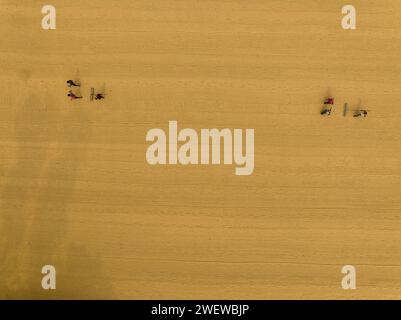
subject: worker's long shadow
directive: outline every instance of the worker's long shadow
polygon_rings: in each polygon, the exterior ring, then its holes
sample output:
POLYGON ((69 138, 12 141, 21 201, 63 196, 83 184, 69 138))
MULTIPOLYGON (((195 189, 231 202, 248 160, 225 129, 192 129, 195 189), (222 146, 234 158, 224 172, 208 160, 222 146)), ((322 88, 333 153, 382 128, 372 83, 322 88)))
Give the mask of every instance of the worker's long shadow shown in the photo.
POLYGON ((77 69, 75 75, 74 80, 73 78, 74 82, 75 82, 79 85, 81 85, 80 76, 80 71, 81 70, 77 69))

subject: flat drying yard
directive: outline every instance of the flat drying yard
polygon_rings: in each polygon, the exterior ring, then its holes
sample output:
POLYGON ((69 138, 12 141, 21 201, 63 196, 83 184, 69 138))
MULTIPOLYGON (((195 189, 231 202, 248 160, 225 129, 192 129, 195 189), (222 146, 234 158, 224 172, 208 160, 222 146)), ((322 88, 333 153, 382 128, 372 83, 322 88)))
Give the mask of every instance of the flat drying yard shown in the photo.
POLYGON ((44 31, 41 26, 43 0, 0 0, 0 299, 34 298, 50 299, 401 299, 401 2, 397 0, 352 1, 357 13, 357 29, 345 31, 341 26, 343 1, 237 0, 118 0, 52 0, 57 12, 57 29, 44 31), (169 121, 177 121, 180 130, 185 128, 254 129, 254 172, 249 175, 234 175, 236 165, 150 165, 146 160, 146 132, 155 127, 168 132, 169 121), (41 269, 47 264, 56 267, 57 290, 43 290, 41 269), (347 264, 356 267, 356 290, 343 290, 341 268, 347 264), (334 112, 328 117, 321 116, 322 103, 330 94, 335 100, 334 112), (67 96, 69 78, 82 84, 71 89, 84 98, 71 101, 67 96), (353 112, 362 106, 370 111, 367 118, 353 118, 353 112), (105 94, 105 99, 90 101, 90 88, 105 94), (346 117, 341 113, 346 102, 351 107, 346 117))

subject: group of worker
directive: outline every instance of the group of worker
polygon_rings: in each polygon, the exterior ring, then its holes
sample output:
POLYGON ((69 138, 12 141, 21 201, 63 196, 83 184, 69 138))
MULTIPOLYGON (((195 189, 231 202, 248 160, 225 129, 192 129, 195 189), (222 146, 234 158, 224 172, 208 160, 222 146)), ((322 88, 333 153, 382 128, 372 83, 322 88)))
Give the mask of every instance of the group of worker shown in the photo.
MULTIPOLYGON (((324 107, 320 114, 322 115, 329 116, 330 116, 334 107, 334 98, 326 98, 324 102, 324 107)), ((363 118, 367 117, 369 110, 363 109, 357 109, 359 110, 355 110, 353 117, 363 117, 363 118)), ((345 116, 347 111, 347 105, 348 107, 347 103, 344 107, 345 108, 344 111, 343 115, 345 116)))
MULTIPOLYGON (((71 90, 69 90, 67 95, 71 100, 82 99, 83 97, 76 94, 71 90)), ((69 88, 74 87, 80 87, 80 84, 75 83, 73 80, 67 80, 67 85, 69 88)), ((105 98, 104 95, 105 94, 98 93, 94 95, 94 99, 97 100, 101 100, 105 98)))

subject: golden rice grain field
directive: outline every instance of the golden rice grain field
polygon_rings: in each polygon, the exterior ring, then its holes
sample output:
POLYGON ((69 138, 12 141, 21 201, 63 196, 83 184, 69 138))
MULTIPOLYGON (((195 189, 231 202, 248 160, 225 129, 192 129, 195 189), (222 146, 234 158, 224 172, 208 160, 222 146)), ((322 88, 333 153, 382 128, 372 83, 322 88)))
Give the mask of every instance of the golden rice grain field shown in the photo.
POLYGON ((305 0, 137 0, 52 0, 57 12, 57 30, 41 29, 43 0, 0 0, 0 298, 7 299, 313 299, 401 299, 401 2, 397 0, 351 0, 357 11, 357 30, 342 30, 341 25, 343 1, 305 0), (149 165, 146 160, 146 133, 152 128, 168 129, 168 120, 177 120, 179 128, 255 128, 255 170, 251 176, 235 176, 234 165, 149 165), (341 267, 352 264, 357 270, 357 290, 343 290, 341 267), (57 290, 42 290, 43 265, 53 265, 57 271, 57 290), (366 119, 342 116, 342 106, 347 102, 353 110, 362 105, 371 111, 366 119), (66 79, 80 81, 83 99, 70 101, 67 96, 66 79), (329 93, 336 99, 336 108, 330 117, 319 116, 323 100, 329 93), (105 101, 89 101, 91 87, 106 94, 105 101))

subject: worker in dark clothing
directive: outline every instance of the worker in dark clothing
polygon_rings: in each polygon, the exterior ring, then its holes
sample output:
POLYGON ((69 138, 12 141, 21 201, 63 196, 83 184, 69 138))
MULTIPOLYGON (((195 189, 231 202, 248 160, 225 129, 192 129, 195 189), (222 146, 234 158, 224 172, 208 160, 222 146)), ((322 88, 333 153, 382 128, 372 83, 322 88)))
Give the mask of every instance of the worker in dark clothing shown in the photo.
POLYGON ((104 95, 99 93, 95 95, 95 100, 98 100, 105 99, 104 95))
POLYGON ((68 80, 67 83, 68 87, 72 87, 73 86, 77 87, 81 86, 77 84, 72 80, 68 80))
POLYGON ((354 117, 367 117, 368 113, 368 110, 361 110, 357 111, 354 115, 354 117))

